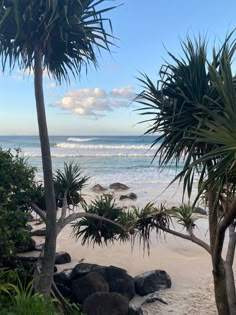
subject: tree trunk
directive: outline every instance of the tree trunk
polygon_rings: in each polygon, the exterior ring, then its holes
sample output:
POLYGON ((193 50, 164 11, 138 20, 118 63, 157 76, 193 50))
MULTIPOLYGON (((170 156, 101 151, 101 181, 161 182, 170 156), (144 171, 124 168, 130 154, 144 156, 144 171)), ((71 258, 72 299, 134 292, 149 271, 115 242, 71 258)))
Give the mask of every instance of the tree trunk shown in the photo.
MULTIPOLYGON (((218 312, 219 315, 230 315, 228 300, 226 286, 226 277, 223 262, 220 262, 219 267, 218 265, 217 270, 215 270, 213 265, 213 276, 214 284, 215 300, 218 312)), ((210 245, 211 249, 212 255, 213 255, 216 238, 217 229, 218 223, 217 209, 215 207, 215 195, 216 195, 214 187, 213 188, 211 184, 208 188, 208 193, 209 223, 210 245)))
POLYGON ((236 238, 236 234, 234 224, 229 225, 229 242, 228 247, 225 264, 226 282, 227 293, 230 311, 230 315, 236 315, 236 295, 235 284, 233 268, 233 264, 235 252, 236 238))
POLYGON ((218 312, 219 315, 230 315, 230 312, 228 302, 226 286, 226 279, 225 275, 224 266, 223 262, 221 262, 218 269, 218 271, 216 274, 213 270, 214 287, 215 295, 215 299, 218 312))
POLYGON ((45 295, 49 295, 51 290, 54 268, 56 245, 56 208, 54 188, 53 180, 52 167, 50 148, 47 126, 45 108, 44 102, 43 85, 42 55, 41 49, 35 49, 35 67, 34 78, 35 98, 36 102, 39 133, 41 148, 42 161, 45 191, 46 209, 46 234, 44 251, 44 255, 42 259, 42 263, 37 281, 36 288, 37 291, 45 295))

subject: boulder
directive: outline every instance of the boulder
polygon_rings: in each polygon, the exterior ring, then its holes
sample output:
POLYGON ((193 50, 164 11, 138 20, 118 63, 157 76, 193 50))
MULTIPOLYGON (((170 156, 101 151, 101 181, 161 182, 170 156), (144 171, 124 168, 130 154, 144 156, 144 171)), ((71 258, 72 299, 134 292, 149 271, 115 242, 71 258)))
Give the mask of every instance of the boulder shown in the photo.
POLYGON ((131 193, 126 195, 121 195, 119 199, 120 200, 128 199, 132 200, 136 200, 137 199, 137 195, 135 193, 131 193))
POLYGON ((15 244, 16 252, 19 253, 23 253, 33 251, 35 250, 36 242, 31 238, 28 239, 24 241, 18 242, 15 244))
POLYGON ((101 193, 107 190, 107 189, 99 184, 96 184, 96 185, 92 187, 92 191, 96 193, 101 193))
POLYGON ((35 230, 30 233, 31 236, 45 236, 46 234, 46 229, 44 228, 42 229, 35 230))
POLYGON ((109 186, 110 189, 119 190, 127 190, 130 188, 124 184, 117 182, 118 183, 114 183, 109 186))
POLYGON ((94 293, 99 291, 100 292, 108 292, 109 290, 109 286, 108 284, 103 277, 103 276, 96 272, 90 272, 90 273, 86 275, 81 278, 75 279, 71 282, 71 289, 73 296, 74 301, 77 303, 83 303, 85 299, 94 293))
POLYGON ((70 280, 74 280, 75 279, 80 278, 91 272, 101 268, 103 268, 103 266, 100 266, 96 264, 84 263, 78 263, 73 269, 70 276, 70 280))
POLYGON ((154 292, 159 290, 162 289, 170 288, 171 286, 171 280, 168 274, 163 270, 154 270, 152 271, 146 272, 134 278, 135 284, 136 293, 142 296, 146 295, 150 293, 154 293, 154 292))
POLYGON ((83 311, 88 315, 128 315, 129 308, 128 299, 118 293, 117 293, 96 292, 87 298, 83 304, 83 311))
POLYGON ((142 308, 139 306, 135 306, 131 304, 130 303, 129 308, 128 315, 144 315, 142 308))
POLYGON ((56 273, 54 275, 54 281, 60 293, 65 297, 70 299, 72 295, 70 287, 70 275, 72 271, 72 269, 67 269, 62 272, 56 273))
POLYGON ((71 262, 71 257, 69 253, 65 252, 58 252, 57 254, 56 252, 55 260, 55 264, 65 264, 71 262))
POLYGON ((108 267, 104 267, 97 270, 95 271, 101 274, 107 282, 109 286, 109 292, 114 292, 119 293, 124 296, 129 300, 133 298, 135 294, 135 287, 133 278, 127 274, 126 270, 114 266, 110 266, 108 267))
POLYGON ((207 211, 205 209, 198 207, 196 207, 193 209, 193 213, 204 215, 207 215, 207 211))

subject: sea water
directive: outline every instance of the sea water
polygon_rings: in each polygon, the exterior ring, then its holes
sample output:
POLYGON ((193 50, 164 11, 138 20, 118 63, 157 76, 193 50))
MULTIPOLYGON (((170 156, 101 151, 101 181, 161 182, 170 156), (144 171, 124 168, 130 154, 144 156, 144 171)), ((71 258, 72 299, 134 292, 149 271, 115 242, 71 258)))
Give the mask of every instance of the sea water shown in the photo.
MULTIPOLYGON (((53 169, 54 170, 63 168, 65 162, 73 161, 79 164, 82 170, 83 174, 90 177, 88 184, 91 186, 97 184, 107 187, 112 183, 117 182, 123 183, 137 190, 153 191, 157 194, 166 188, 180 169, 176 169, 175 165, 170 165, 160 168, 159 166, 158 155, 153 161, 153 158, 160 144, 150 147, 157 137, 153 136, 72 136, 51 136, 50 141, 53 169)), ((40 146, 40 142, 38 136, 0 136, 0 146, 4 149, 9 149, 20 148, 24 157, 28 159, 28 163, 37 168, 37 179, 42 180, 42 170, 40 146)), ((152 194, 151 199, 155 196, 152 194)))

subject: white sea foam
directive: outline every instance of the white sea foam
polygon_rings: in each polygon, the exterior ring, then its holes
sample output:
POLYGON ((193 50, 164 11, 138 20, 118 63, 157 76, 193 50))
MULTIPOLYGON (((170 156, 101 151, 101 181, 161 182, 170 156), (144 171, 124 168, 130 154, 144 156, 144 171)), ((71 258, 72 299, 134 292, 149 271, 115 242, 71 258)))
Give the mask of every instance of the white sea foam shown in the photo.
POLYGON ((58 148, 71 149, 80 149, 87 150, 85 149, 92 150, 142 150, 146 152, 148 150, 156 150, 156 148, 150 148, 146 145, 84 145, 72 143, 67 143, 63 142, 65 143, 60 143, 56 144, 57 149, 58 148))
POLYGON ((97 139, 95 138, 83 138, 71 137, 67 139, 67 141, 82 142, 86 142, 91 141, 97 139))

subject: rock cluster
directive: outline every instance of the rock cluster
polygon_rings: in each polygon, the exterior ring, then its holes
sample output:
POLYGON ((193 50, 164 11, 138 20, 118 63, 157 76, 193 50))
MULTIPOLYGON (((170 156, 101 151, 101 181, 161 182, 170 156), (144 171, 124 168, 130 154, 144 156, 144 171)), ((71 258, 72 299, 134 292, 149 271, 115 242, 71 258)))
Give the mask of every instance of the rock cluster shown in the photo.
POLYGON ((102 266, 94 264, 85 263, 81 263, 76 265, 73 269, 68 269, 54 275, 54 280, 58 288, 62 295, 68 298, 73 302, 82 304, 84 312, 90 315, 109 315, 113 314, 126 315, 143 315, 142 309, 131 304, 129 306, 129 302, 136 294, 143 295, 165 288, 169 288, 171 285, 171 279, 165 271, 161 270, 154 270, 133 278, 123 269, 112 266, 102 266))

